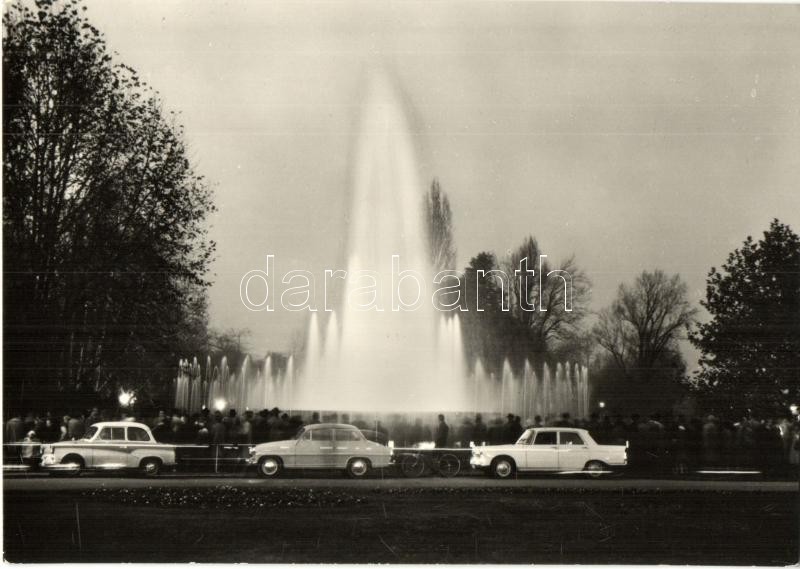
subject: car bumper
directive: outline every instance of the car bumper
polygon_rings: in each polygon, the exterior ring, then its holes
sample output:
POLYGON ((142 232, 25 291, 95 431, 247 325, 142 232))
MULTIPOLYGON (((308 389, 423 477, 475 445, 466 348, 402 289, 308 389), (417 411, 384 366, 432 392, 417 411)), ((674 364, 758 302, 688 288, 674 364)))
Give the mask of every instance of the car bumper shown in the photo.
POLYGON ((58 462, 54 454, 44 454, 41 458, 40 466, 44 468, 51 467, 58 464, 58 462))
POLYGON ((488 468, 491 463, 491 458, 487 456, 483 455, 478 456, 472 455, 470 459, 470 466, 474 469, 484 469, 488 468))
POLYGON ((58 464, 41 465, 40 468, 42 471, 51 472, 70 472, 80 470, 79 466, 75 464, 66 464, 56 463, 58 464))

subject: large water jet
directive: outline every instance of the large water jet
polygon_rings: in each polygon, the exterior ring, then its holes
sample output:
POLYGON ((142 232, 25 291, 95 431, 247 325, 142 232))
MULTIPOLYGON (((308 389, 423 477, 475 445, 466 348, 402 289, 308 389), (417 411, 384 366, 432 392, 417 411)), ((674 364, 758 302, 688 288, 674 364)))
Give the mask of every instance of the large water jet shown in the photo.
POLYGON ((342 297, 335 312, 311 312, 303 357, 295 368, 294 355, 278 370, 268 357, 260 374, 247 357, 237 375, 230 370, 225 359, 210 373, 210 381, 203 382, 198 364, 182 361, 176 387, 176 405, 191 407, 201 400, 210 406, 220 399, 237 408, 275 406, 295 410, 341 411, 380 414, 394 413, 481 412, 492 414, 511 412, 527 419, 535 415, 552 415, 563 412, 579 415, 588 412, 588 386, 585 367, 573 373, 573 366, 543 367, 540 379, 527 361, 522 371, 516 374, 507 358, 498 374, 486 373, 480 360, 470 366, 465 356, 459 315, 439 312, 427 297, 413 302, 424 290, 417 289, 417 282, 431 284, 433 274, 426 245, 423 209, 424 186, 417 170, 416 148, 402 103, 384 73, 373 73, 368 84, 354 155, 352 199, 347 252, 347 276, 342 297), (357 300, 364 295, 362 278, 374 283, 373 292, 381 299, 393 299, 370 310, 359 309, 357 300), (403 260, 403 270, 413 270, 419 279, 397 279, 398 267, 392 265, 395 255, 403 260), (396 297, 416 307, 411 311, 395 304, 396 297))

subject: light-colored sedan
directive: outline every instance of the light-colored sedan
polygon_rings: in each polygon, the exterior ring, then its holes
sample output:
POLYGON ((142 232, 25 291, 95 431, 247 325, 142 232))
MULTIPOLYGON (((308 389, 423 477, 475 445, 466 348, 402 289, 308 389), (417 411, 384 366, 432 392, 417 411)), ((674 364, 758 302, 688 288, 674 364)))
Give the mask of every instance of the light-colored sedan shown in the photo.
POLYGON ((321 423, 306 426, 300 429, 293 439, 260 444, 251 448, 249 463, 255 466, 259 475, 263 477, 276 477, 285 469, 343 469, 350 477, 359 478, 366 476, 372 469, 383 468, 389 465, 392 452, 390 448, 367 439, 357 427, 345 424, 321 423))
POLYGON ((585 472, 595 478, 627 463, 627 445, 598 445, 585 429, 552 427, 554 428, 527 429, 515 444, 473 447, 470 463, 473 468, 485 470, 489 474, 502 479, 513 477, 516 472, 585 472))
POLYGON ((174 446, 157 443, 147 425, 133 422, 98 422, 88 428, 83 438, 75 441, 65 441, 44 445, 41 467, 51 472, 76 475, 85 469, 112 470, 135 469, 148 476, 155 476, 165 467, 173 467, 176 463, 174 446))

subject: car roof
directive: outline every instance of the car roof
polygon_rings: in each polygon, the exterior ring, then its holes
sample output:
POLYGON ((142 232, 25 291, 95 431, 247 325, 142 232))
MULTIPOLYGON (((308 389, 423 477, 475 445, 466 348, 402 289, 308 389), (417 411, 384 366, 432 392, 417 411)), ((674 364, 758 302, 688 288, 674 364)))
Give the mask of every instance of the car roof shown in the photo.
POLYGON ((558 431, 579 432, 589 432, 585 429, 572 427, 561 427, 554 426, 550 427, 533 427, 528 430, 543 431, 558 431))
POLYGON ((105 422, 97 422, 90 425, 99 428, 106 427, 136 427, 143 428, 149 430, 148 426, 142 423, 127 421, 109 421, 105 422))
POLYGON ((313 424, 307 425, 304 427, 308 429, 333 428, 354 430, 359 430, 358 428, 352 425, 347 424, 333 423, 317 423, 313 424))

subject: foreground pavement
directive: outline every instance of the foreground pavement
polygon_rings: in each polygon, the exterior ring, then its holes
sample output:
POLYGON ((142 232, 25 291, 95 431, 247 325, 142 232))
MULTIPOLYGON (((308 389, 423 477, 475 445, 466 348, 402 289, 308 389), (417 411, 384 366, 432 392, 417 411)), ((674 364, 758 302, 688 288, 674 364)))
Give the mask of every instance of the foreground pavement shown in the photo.
POLYGON ((372 478, 361 480, 353 480, 334 475, 327 477, 288 476, 275 479, 265 479, 243 476, 203 476, 169 475, 156 478, 143 478, 109 474, 100 476, 83 475, 76 478, 54 478, 46 475, 8 476, 4 478, 4 492, 27 491, 41 492, 56 491, 84 491, 99 488, 213 488, 223 485, 237 488, 298 489, 348 488, 370 490, 402 488, 464 489, 515 488, 550 489, 592 491, 608 491, 631 490, 664 491, 785 492, 797 492, 800 488, 797 481, 771 481, 741 477, 722 478, 714 475, 699 479, 636 479, 623 476, 596 480, 579 477, 542 477, 528 476, 512 480, 500 481, 485 477, 372 478))
POLYGON ((170 476, 148 479, 109 475, 64 479, 39 476, 4 478, 4 556, 10 562, 100 562, 467 563, 788 565, 798 561, 798 483, 749 479, 656 480, 621 477, 599 480, 532 476, 503 482, 481 477, 350 480, 342 477, 300 476, 268 480, 244 477, 170 476))

